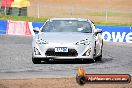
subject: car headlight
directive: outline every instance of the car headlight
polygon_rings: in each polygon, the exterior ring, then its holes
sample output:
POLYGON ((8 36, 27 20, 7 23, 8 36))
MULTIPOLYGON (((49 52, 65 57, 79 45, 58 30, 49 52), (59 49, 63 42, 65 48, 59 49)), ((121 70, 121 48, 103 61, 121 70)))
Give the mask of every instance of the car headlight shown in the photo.
POLYGON ((74 44, 78 45, 82 45, 80 44, 85 45, 89 45, 90 43, 91 42, 87 39, 83 40, 82 40, 74 44))
POLYGON ((38 44, 48 44, 48 42, 44 40, 40 39, 37 39, 36 42, 38 44))

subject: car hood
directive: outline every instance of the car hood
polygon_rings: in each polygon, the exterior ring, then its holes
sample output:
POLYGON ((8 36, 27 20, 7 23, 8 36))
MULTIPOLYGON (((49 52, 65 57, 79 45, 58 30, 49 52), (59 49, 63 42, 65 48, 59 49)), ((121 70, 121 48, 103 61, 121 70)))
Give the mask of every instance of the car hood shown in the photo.
POLYGON ((39 38, 41 38, 43 40, 47 41, 49 43, 74 43, 78 42, 82 40, 88 39, 88 41, 93 41, 93 34, 91 33, 78 33, 74 32, 76 33, 68 32, 56 32, 50 33, 52 32, 47 32, 45 33, 41 33, 39 34, 39 38))

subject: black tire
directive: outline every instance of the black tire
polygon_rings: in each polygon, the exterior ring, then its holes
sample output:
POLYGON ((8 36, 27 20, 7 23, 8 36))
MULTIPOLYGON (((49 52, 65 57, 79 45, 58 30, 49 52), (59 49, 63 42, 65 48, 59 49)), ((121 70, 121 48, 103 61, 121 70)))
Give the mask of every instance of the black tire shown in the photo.
MULTIPOLYGON (((95 61, 102 61, 102 50, 103 44, 103 40, 102 40, 101 53, 101 55, 97 57, 94 58, 95 61)), ((94 50, 95 52, 96 54, 96 50, 94 50)), ((96 46, 96 43, 95 44, 96 46)))
POLYGON ((33 58, 32 56, 32 62, 35 64, 41 64, 41 59, 37 58, 33 58))
POLYGON ((97 61, 102 61, 102 55, 101 55, 97 57, 96 60, 97 61))
POLYGON ((102 61, 102 48, 101 50, 101 55, 95 58, 95 61, 102 61))

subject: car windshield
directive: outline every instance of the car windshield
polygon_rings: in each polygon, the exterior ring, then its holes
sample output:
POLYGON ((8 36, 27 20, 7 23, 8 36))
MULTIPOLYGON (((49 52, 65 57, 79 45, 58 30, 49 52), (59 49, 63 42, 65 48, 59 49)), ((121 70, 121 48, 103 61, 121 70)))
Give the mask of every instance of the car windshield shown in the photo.
POLYGON ((88 21, 84 21, 72 20, 50 20, 52 21, 47 21, 43 27, 42 30, 42 32, 79 32, 88 33, 92 33, 92 29, 90 23, 88 21))

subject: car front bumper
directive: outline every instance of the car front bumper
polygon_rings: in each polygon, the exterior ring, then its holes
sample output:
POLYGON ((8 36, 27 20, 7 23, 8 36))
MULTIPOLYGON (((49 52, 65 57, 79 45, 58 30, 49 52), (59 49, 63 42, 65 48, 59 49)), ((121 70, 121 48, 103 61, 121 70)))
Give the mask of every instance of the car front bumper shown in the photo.
POLYGON ((59 45, 61 44, 55 44, 51 45, 53 44, 47 45, 49 44, 45 45, 34 44, 34 46, 32 46, 33 50, 33 54, 32 57, 35 58, 50 59, 93 59, 93 57, 94 49, 91 47, 95 47, 91 45, 80 45, 66 44, 59 45), (61 56, 51 55, 51 56, 46 54, 46 52, 47 50, 52 48, 53 49, 56 47, 68 47, 69 49, 73 49, 77 51, 77 55, 76 56, 72 55, 74 56, 61 56), (83 55, 88 51, 86 50, 91 49, 91 51, 89 55, 83 55), (37 49, 37 50, 40 54, 41 55, 36 55, 35 53, 35 49, 37 49))
POLYGON ((64 59, 93 59, 93 57, 81 56, 83 57, 70 57, 58 56, 46 56, 37 55, 33 56, 33 58, 44 59, 42 60, 47 59, 61 59, 59 60, 64 59))

